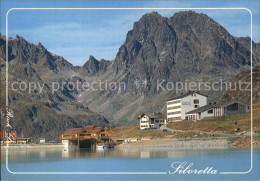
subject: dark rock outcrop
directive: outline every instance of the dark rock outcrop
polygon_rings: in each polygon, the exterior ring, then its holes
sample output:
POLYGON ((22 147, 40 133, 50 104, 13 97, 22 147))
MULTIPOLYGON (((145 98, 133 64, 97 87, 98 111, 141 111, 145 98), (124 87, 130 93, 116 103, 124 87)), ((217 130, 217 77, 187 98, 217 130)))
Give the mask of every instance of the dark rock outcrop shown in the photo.
POLYGON ((100 61, 96 60, 93 56, 90 55, 89 59, 83 66, 83 67, 89 76, 90 75, 94 75, 98 73, 103 73, 107 70, 111 63, 112 62, 102 59, 100 61))

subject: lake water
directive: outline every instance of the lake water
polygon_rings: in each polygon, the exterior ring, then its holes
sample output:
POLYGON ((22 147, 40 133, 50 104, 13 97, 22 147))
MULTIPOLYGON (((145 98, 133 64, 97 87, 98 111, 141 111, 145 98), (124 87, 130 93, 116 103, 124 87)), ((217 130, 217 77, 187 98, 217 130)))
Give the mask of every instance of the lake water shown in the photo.
POLYGON ((252 180, 259 180, 259 150, 254 150, 254 165, 253 169, 249 174, 237 175, 224 175, 219 172, 240 172, 247 171, 250 167, 250 150, 221 149, 207 150, 198 150, 194 149, 184 150, 129 150, 109 149, 105 151, 92 151, 87 149, 66 151, 60 148, 53 149, 19 149, 7 150, 2 150, 1 155, 2 160, 1 167, 1 172, 2 180, 78 180, 166 180, 252 180), (173 162, 182 162, 193 163, 192 169, 204 169, 208 166, 218 171, 216 175, 174 174, 168 174, 174 170, 170 167, 173 162), (13 174, 8 172, 6 168, 6 156, 8 156, 8 167, 13 174), (46 172, 40 175, 33 172, 46 172), (56 172, 56 174, 47 173, 49 172, 56 172), (61 172, 64 174, 57 174, 57 172, 61 172), (79 173, 70 173, 72 172, 81 172, 79 173), (107 174, 107 172, 111 173, 115 174, 107 174))

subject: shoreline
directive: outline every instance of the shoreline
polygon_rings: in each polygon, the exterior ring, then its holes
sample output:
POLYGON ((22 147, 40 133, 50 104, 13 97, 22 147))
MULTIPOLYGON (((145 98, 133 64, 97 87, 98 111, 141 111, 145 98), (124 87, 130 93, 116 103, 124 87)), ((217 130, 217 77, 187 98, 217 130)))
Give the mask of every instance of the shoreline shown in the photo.
MULTIPOLYGON (((220 149, 224 148, 224 149, 228 148, 239 149, 251 149, 249 140, 242 140, 242 145, 236 140, 231 141, 226 138, 219 138, 211 139, 207 138, 197 139, 171 139, 161 138, 161 139, 139 140, 135 142, 129 143, 123 143, 119 145, 115 146, 115 148, 122 149, 220 149)), ((66 148, 65 144, 59 143, 55 143, 57 144, 9 144, 8 149, 39 149, 60 148, 66 148)), ((253 149, 260 149, 259 144, 256 140, 253 143, 253 149)), ((3 150, 7 149, 7 145, 1 145, 1 150, 3 150)))
MULTIPOLYGON (((215 139, 161 139, 141 140, 136 142, 128 143, 124 143, 117 146, 116 147, 116 148, 123 149, 169 149, 167 148, 174 149, 217 149, 221 148, 242 149, 251 149, 250 141, 249 143, 248 140, 244 140, 243 139, 242 144, 237 141, 231 141, 227 139, 229 138, 217 138, 215 139)), ((259 143, 260 142, 254 141, 253 142, 253 149, 258 149, 260 148, 259 143)))
MULTIPOLYGON (((65 148, 63 144, 61 142, 60 144, 58 143, 56 144, 10 144, 8 145, 8 149, 15 149, 24 148, 33 149, 37 149, 44 148, 42 149, 51 148, 65 148)), ((6 149, 7 149, 7 145, 1 145, 1 150, 6 149)))
POLYGON ((141 140, 136 142, 130 143, 124 143, 117 146, 116 148, 127 149, 139 149, 158 148, 175 148, 173 149, 185 148, 189 149, 191 148, 206 149, 225 148, 229 148, 229 145, 227 140, 225 139, 219 139, 205 140, 201 139, 195 140, 183 140, 163 139, 152 139, 150 140, 141 140))

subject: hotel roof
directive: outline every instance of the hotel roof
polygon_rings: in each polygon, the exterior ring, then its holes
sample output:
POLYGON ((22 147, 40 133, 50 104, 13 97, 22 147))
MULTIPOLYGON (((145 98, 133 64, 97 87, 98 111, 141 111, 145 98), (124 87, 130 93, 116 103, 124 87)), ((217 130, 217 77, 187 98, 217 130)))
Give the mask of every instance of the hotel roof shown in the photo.
POLYGON ((181 94, 177 95, 171 98, 167 99, 167 101, 178 99, 180 99, 188 96, 193 94, 197 94, 207 97, 209 96, 202 94, 198 92, 187 92, 189 93, 181 94))
POLYGON ((212 104, 206 105, 194 110, 188 112, 185 114, 193 114, 206 111, 211 109, 214 108, 224 107, 230 105, 234 103, 238 103, 240 104, 247 105, 238 101, 230 101, 228 102, 223 102, 216 104, 212 104))
POLYGON ((193 114, 206 111, 211 109, 215 107, 217 107, 216 104, 211 105, 213 104, 209 105, 206 105, 194 110, 188 112, 185 114, 193 114))
POLYGON ((165 117, 162 113, 158 112, 159 113, 155 113, 147 115, 149 118, 154 119, 165 119, 165 117))

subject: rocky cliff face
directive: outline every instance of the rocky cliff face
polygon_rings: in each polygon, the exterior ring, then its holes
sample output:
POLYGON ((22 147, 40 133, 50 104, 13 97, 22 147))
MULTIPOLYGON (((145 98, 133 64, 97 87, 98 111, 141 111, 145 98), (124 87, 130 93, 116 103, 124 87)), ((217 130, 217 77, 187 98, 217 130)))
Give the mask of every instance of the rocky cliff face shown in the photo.
POLYGON ((102 73, 106 72, 111 63, 112 62, 102 59, 99 61, 92 56, 90 56, 88 61, 84 64, 82 68, 84 69, 83 71, 89 75, 92 76, 97 74, 98 73, 102 73))
MULTIPOLYGON (((156 85, 155 80, 181 81, 198 76, 200 77, 205 75, 227 77, 232 76, 249 67, 250 63, 250 49, 248 45, 249 42, 243 43, 231 35, 219 24, 204 14, 200 14, 190 11, 177 13, 168 19, 155 12, 149 14, 145 14, 139 21, 134 23, 133 29, 127 33, 126 40, 119 50, 113 63, 113 68, 118 76, 127 75, 127 81, 130 85, 133 78, 148 79, 151 83, 147 90, 149 95, 156 94, 154 85, 156 85)), ((255 56, 253 56, 253 65, 260 60, 255 56)))
MULTIPOLYGON (((29 43, 21 37, 18 36, 14 39, 10 39, 9 42, 9 96, 8 96, 10 108, 14 111, 14 119, 11 120, 11 124, 17 132, 19 136, 30 137, 36 138, 40 136, 46 137, 49 140, 58 140, 63 131, 68 128, 79 127, 90 124, 104 125, 108 125, 108 120, 102 116, 89 110, 87 105, 83 103, 78 103, 75 90, 70 90, 68 86, 61 87, 57 91, 53 91, 52 83, 55 82, 59 83, 73 81, 74 77, 72 76, 74 72, 74 67, 62 57, 52 54, 39 43, 37 46, 29 43), (31 83, 31 89, 28 88, 31 83)), ((1 52, 1 76, 4 80, 1 84, 1 106, 5 101, 5 82, 5 39, 2 35, 0 38, 1 44, 0 48, 1 52)), ((5 125, 5 118, 1 121, 3 128, 5 125)), ((1 119, 4 115, 4 108, 1 114, 1 119)))
MULTIPOLYGON (((235 100, 240 101, 249 105, 251 104, 251 70, 246 70, 237 75, 232 81, 231 81, 234 88, 235 84, 238 88, 239 84, 240 84, 241 89, 235 90, 227 90, 221 98, 220 101, 230 101, 235 100)), ((252 70, 252 79, 253 103, 259 103, 260 99, 260 64, 257 64, 252 70)))
MULTIPOLYGON (((162 87, 170 82, 201 81, 213 81, 219 79, 227 81, 231 80, 239 73, 249 68, 250 64, 250 38, 238 38, 231 35, 220 25, 205 14, 201 14, 190 11, 176 13, 168 19, 155 12, 147 13, 138 21, 134 23, 133 28, 127 33, 125 42, 119 49, 114 60, 110 61, 102 60, 98 61, 92 55, 82 67, 74 67, 62 57, 50 53, 41 44, 35 45, 29 43, 19 36, 9 41, 9 68, 10 82, 15 80, 38 81, 45 84, 45 92, 40 95, 36 92, 30 96, 26 93, 10 92, 10 104, 13 108, 18 110, 14 124, 19 132, 29 136, 34 134, 33 130, 38 131, 43 135, 52 131, 52 137, 56 136, 69 127, 75 127, 90 123, 109 124, 105 117, 113 123, 125 125, 137 123, 137 114, 145 112, 165 111, 165 100, 176 93, 175 89, 166 91, 157 89, 157 81, 164 81, 162 87), (70 90, 67 86, 62 90, 57 90, 55 94, 51 94, 51 85, 53 81, 62 82, 74 82, 78 81, 82 83, 86 81, 90 83, 100 80, 104 82, 125 83, 125 89, 107 90, 70 90), (136 86, 136 79, 140 85, 136 86)), ((253 66, 259 62, 259 44, 253 43, 253 66)), ((223 92, 204 91, 202 87, 202 93, 209 95, 211 99, 218 100, 223 92)), ((4 68, 5 40, 1 35, 1 69, 4 68)))
MULTIPOLYGON (((125 42, 120 48, 114 60, 104 76, 111 81, 120 82, 126 82, 126 92, 107 92, 105 93, 89 92, 85 95, 94 99, 86 99, 90 104, 90 108, 94 110, 98 110, 111 119, 117 120, 121 120, 125 123, 129 120, 136 120, 137 113, 159 111, 157 110, 165 111, 164 107, 166 98, 175 94, 175 90, 170 91, 158 90, 157 81, 165 80, 163 84, 164 88, 169 82, 202 81, 207 81, 211 82, 220 80, 227 81, 231 81, 235 75, 249 68, 250 66, 250 40, 247 38, 238 38, 229 34, 226 29, 206 15, 196 13, 192 11, 187 11, 174 14, 171 18, 166 18, 155 12, 144 15, 139 21, 134 23, 133 29, 127 33, 125 42), (140 80, 140 86, 135 86, 135 80, 140 80), (143 80, 147 80, 147 85, 142 84, 143 80)), ((206 92, 202 86, 202 92, 210 97, 211 101, 218 100, 224 91, 216 91, 206 92)), ((253 43, 253 66, 259 62, 259 44, 253 43)), ((83 93, 82 99, 84 102, 84 95, 83 93)))

